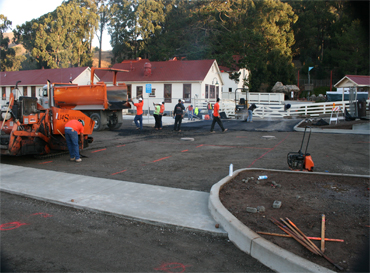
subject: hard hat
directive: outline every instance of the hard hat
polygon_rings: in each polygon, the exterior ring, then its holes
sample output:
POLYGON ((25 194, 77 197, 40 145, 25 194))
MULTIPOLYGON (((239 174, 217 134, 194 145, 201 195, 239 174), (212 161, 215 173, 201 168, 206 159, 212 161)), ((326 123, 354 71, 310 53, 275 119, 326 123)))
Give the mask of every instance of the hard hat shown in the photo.
POLYGON ((139 101, 143 100, 141 99, 143 98, 139 98, 139 101))
POLYGON ((78 119, 78 120, 84 127, 85 123, 82 119, 78 119))
POLYGON ((185 100, 182 100, 182 102, 185 102, 185 100))

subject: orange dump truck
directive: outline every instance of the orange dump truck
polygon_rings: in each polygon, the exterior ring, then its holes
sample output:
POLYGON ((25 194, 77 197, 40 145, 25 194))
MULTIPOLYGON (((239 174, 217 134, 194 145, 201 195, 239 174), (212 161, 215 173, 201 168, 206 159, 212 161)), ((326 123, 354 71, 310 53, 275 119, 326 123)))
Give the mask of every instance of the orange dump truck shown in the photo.
POLYGON ((122 110, 125 109, 132 108, 128 102, 127 85, 123 83, 117 83, 116 79, 118 72, 130 72, 125 70, 106 68, 91 68, 91 85, 83 85, 59 83, 53 83, 49 92, 52 92, 53 101, 50 103, 60 108, 78 110, 85 114, 95 121, 94 130, 98 131, 104 129, 107 125, 110 130, 119 129, 123 122, 122 115, 122 110), (95 70, 99 69, 113 72, 113 86, 108 86, 103 82, 94 83, 95 70))

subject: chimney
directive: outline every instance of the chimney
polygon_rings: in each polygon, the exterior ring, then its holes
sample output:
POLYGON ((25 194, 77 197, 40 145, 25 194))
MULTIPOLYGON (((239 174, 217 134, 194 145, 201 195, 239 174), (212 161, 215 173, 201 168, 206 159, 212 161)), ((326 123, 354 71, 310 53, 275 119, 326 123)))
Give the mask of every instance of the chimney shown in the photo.
POLYGON ((151 74, 151 67, 152 67, 150 63, 148 62, 147 61, 144 65, 144 76, 150 76, 151 74))

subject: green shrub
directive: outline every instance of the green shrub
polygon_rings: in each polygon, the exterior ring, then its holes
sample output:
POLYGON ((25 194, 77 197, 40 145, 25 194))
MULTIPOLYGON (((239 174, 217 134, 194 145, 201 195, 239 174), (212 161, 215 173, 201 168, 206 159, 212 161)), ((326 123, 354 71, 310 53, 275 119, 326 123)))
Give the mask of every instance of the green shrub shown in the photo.
MULTIPOLYGON (((320 94, 326 95, 326 92, 330 90, 330 87, 322 86, 320 87, 314 88, 312 94, 315 94, 317 96, 320 94)), ((332 87, 332 91, 335 91, 338 90, 334 87, 332 87)))

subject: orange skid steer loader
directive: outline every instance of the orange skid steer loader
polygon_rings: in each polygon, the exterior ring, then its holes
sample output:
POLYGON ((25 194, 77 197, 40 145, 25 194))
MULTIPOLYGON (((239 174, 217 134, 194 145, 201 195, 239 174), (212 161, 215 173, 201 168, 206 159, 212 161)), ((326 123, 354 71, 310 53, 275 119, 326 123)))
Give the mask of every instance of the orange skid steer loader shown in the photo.
POLYGON ((1 155, 11 155, 15 156, 28 155, 43 155, 53 153, 59 151, 64 151, 68 150, 64 134, 64 126, 69 120, 76 119, 80 119, 84 121, 84 133, 79 142, 80 149, 87 147, 94 139, 88 135, 92 134, 94 126, 94 121, 80 111, 66 109, 62 109, 55 107, 45 109, 37 102, 37 98, 33 97, 20 96, 17 100, 18 80, 16 87, 10 95, 9 104, 1 109, 0 123, 1 129, 0 143, 1 151, 1 155))

